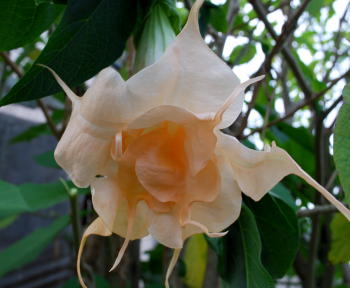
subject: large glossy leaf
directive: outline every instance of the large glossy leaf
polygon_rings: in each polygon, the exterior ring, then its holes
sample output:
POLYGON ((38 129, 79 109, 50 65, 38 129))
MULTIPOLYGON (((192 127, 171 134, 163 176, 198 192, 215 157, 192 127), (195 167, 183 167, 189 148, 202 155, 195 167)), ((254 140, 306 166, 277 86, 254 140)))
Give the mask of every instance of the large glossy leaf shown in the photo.
POLYGON ((48 29, 50 25, 57 17, 63 9, 64 5, 57 5, 50 3, 45 3, 37 4, 35 0, 0 0, 0 51, 10 50, 24 45, 32 41, 44 31, 48 29))
POLYGON ((52 76, 47 70, 35 64, 40 63, 48 66, 55 70, 68 85, 74 85, 79 84, 93 76, 103 68, 113 63, 122 53, 127 39, 132 31, 135 23, 135 0, 69 0, 67 8, 61 22, 50 38, 46 46, 32 67, 25 75, 0 102, 0 106, 11 103, 40 98, 57 92, 61 90, 52 76))
POLYGON ((208 239, 209 242, 218 255, 219 257, 219 272, 222 279, 222 288, 230 287, 235 288, 239 287, 250 288, 270 288, 274 287, 274 282, 271 276, 261 263, 261 250, 262 248, 261 241, 257 225, 253 214, 249 208, 243 205, 240 217, 231 227, 229 232, 225 237, 217 239, 208 239))
POLYGON ((43 228, 39 228, 29 235, 16 242, 4 250, 0 252, 0 277, 10 271, 20 267, 27 263, 33 261, 43 250, 62 229, 67 226, 70 220, 69 216, 62 216, 53 222, 50 226, 43 228))
MULTIPOLYGON (((8 216, 26 212, 34 212, 54 205, 68 199, 68 193, 63 184, 59 181, 51 183, 41 184, 28 183, 18 186, 16 186, 6 182, 0 181, 0 202, 0 217, 8 217, 8 216)), ((82 192, 86 192, 88 189, 78 189, 82 192)))
POLYGON ((299 246, 299 232, 296 214, 293 208, 280 198, 267 194, 258 202, 254 202, 253 200, 246 198, 245 201, 253 213, 258 227, 262 243, 262 262, 265 267, 274 278, 279 278, 285 275, 293 261, 299 246))
POLYGON ((334 158, 337 169, 339 173, 339 177, 346 197, 346 201, 350 204, 350 146, 350 131, 349 127, 350 121, 350 83, 343 89, 344 103, 340 110, 336 121, 336 125, 334 135, 334 158))

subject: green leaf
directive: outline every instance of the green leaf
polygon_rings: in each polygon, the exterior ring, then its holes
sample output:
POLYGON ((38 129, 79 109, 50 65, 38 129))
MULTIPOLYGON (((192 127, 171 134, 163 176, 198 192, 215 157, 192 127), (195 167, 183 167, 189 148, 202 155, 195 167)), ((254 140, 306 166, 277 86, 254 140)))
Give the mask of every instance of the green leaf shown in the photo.
POLYGON ((273 187, 271 191, 268 193, 272 196, 276 197, 280 199, 290 206, 293 210, 296 210, 297 208, 295 204, 295 201, 291 194, 289 189, 285 187, 282 183, 278 183, 275 187, 273 187))
POLYGON ((155 248, 146 252, 148 254, 149 258, 146 262, 141 263, 142 267, 141 271, 142 275, 143 276, 141 276, 144 281, 146 286, 144 287, 148 287, 159 286, 159 288, 163 288, 163 286, 158 284, 163 282, 163 271, 161 263, 162 263, 164 255, 164 249, 165 249, 163 245, 157 244, 155 248))
POLYGON ((271 276, 263 266, 261 260, 261 250, 262 248, 261 241, 257 225, 253 214, 249 208, 245 206, 242 206, 241 214, 238 220, 231 227, 228 234, 222 238, 212 238, 208 239, 209 243, 219 256, 219 273, 223 281, 222 286, 224 288, 228 287, 263 288, 270 288, 274 287, 274 282, 271 276))
POLYGON ((344 216, 339 213, 337 213, 334 217, 331 223, 332 240, 331 245, 331 249, 328 256, 330 261, 334 264, 350 262, 350 223, 344 216))
POLYGON ((126 40, 130 35, 133 29, 135 22, 135 0, 70 0, 63 17, 57 28, 51 36, 46 46, 32 67, 24 76, 0 102, 0 106, 17 102, 40 98, 61 91, 61 89, 52 76, 45 68, 35 65, 38 63, 44 64, 52 68, 68 85, 72 86, 80 84, 93 76, 103 68, 113 63, 123 52, 126 40))
POLYGON ((26 212, 30 211, 28 205, 20 192, 19 188, 16 186, 6 182, 0 181, 0 199, 2 199, 0 202, 0 211, 1 213, 6 215, 11 213, 14 214, 21 212, 26 212))
POLYGON ((60 5, 56 5, 49 3, 37 3, 33 0, 2 0, 0 3, 0 51, 10 50, 24 45, 29 43, 39 36, 43 31, 47 30, 63 9, 64 6, 60 5))
POLYGON ((43 228, 39 228, 29 235, 16 242, 2 251, 0 253, 0 277, 12 270, 19 268, 25 264, 30 262, 37 258, 47 245, 49 245, 59 232, 69 224, 70 220, 69 216, 66 215, 59 218, 53 222, 50 226, 43 228))
POLYGON ((212 8, 210 11, 209 21, 214 28, 215 29, 220 32, 226 33, 228 29, 227 21, 226 20, 226 16, 223 7, 224 7, 222 4, 221 6, 217 6, 212 8))
MULTIPOLYGON (((63 184, 59 181, 51 183, 41 184, 37 184, 29 183, 18 186, 16 186, 6 182, 0 181, 0 202, 0 217, 8 216, 26 212, 34 212, 51 206, 61 202, 67 200, 69 196, 63 184)), ((89 189, 79 189, 79 193, 84 193, 89 189)))
POLYGON ((6 228, 6 227, 11 225, 18 217, 18 215, 10 215, 12 216, 8 216, 0 219, 0 229, 6 228))
POLYGON ((230 56, 229 61, 231 63, 234 65, 238 65, 246 63, 250 61, 256 54, 256 47, 254 42, 250 42, 248 43, 243 45, 239 45, 234 48, 230 56))
POLYGON ((53 168, 60 169, 62 168, 57 164, 57 163, 54 158, 54 151, 47 151, 47 152, 34 156, 35 161, 40 165, 53 168))
POLYGON ((324 1, 325 0, 311 0, 306 9, 312 16, 316 17, 320 15, 321 8, 323 7, 324 1))
POLYGON ((348 102, 350 99, 350 84, 348 84, 343 91, 343 94, 345 101, 340 110, 337 118, 336 123, 334 135, 334 159, 336 167, 339 173, 339 178, 345 194, 345 199, 348 204, 350 204, 350 146, 350 132, 349 128, 350 120, 350 101, 348 102))
POLYGON ((11 139, 10 142, 12 144, 18 143, 20 142, 29 141, 43 134, 50 134, 50 131, 47 125, 48 124, 38 124, 40 125, 36 125, 29 128, 24 131, 11 139))
POLYGON ((299 246, 299 232, 298 221, 296 215, 295 210, 282 200, 267 193, 258 203, 246 197, 245 201, 253 213, 260 233, 262 245, 262 262, 265 267, 274 278, 279 278, 285 275, 292 263, 294 259, 299 246))
POLYGON ((184 258, 184 262, 186 266, 186 273, 184 278, 184 282, 188 288, 202 288, 204 283, 208 251, 208 246, 207 242, 202 234, 197 234, 190 238, 187 243, 185 250, 184 258))
MULTIPOLYGON (((107 280, 103 278, 104 277, 98 275, 94 275, 95 280, 96 288, 109 288, 111 287, 107 281, 107 280)), ((73 277, 64 284, 61 288, 81 288, 81 286, 77 277, 73 277)))

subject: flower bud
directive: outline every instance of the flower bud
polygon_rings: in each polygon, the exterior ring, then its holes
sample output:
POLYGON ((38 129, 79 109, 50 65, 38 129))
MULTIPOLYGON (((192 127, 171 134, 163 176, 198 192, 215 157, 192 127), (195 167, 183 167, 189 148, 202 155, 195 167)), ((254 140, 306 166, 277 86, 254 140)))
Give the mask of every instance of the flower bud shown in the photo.
POLYGON ((156 3, 152 8, 145 22, 144 28, 141 35, 139 42, 137 46, 137 50, 135 62, 135 70, 138 71, 152 64, 158 60, 165 50, 169 44, 175 37, 175 33, 171 24, 168 18, 164 7, 160 3, 156 3))

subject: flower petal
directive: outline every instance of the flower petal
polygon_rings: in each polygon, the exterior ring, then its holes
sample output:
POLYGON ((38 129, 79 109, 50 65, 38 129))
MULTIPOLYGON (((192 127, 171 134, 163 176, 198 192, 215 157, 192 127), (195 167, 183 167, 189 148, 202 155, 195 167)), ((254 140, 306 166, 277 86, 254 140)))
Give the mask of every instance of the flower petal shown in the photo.
POLYGON ((175 268, 176 264, 181 252, 181 249, 174 249, 173 254, 168 267, 167 269, 165 281, 165 288, 170 288, 169 283, 169 279, 174 268, 175 268))
POLYGON ((296 171, 294 163, 291 162, 289 155, 284 150, 277 147, 270 152, 264 151, 256 151, 248 148, 243 145, 234 137, 218 132, 218 144, 231 162, 234 173, 234 176, 243 193, 258 201, 272 188, 282 179, 286 176, 296 171))
POLYGON ((290 174, 294 174, 300 177, 322 194, 328 200, 350 221, 350 211, 339 201, 304 171, 300 167, 289 155, 286 151, 274 145, 265 151, 256 151, 248 148, 241 144, 234 137, 218 132, 218 142, 220 147, 230 160, 234 172, 234 176, 243 193, 249 196, 256 201, 260 200, 263 196, 281 180, 286 176, 290 174))
MULTIPOLYGON (((204 0, 198 0, 192 7, 187 23, 180 34, 176 38, 168 48, 162 57, 154 64, 142 70, 127 81, 127 88, 130 95, 129 98, 136 103, 140 100, 147 99, 150 101, 148 106, 151 108, 152 103, 173 105, 187 109, 194 113, 209 113, 217 111, 234 89, 240 82, 238 78, 226 64, 216 55, 211 51, 203 40, 200 34, 198 22, 198 11, 204 0)), ((226 112, 220 127, 225 127, 232 123, 241 111, 243 103, 243 97, 239 97, 235 103, 226 112)))
POLYGON ((149 233, 159 242, 165 246, 170 247, 168 248, 178 249, 183 247, 182 229, 179 222, 178 217, 171 213, 156 213, 154 212, 152 217, 151 224, 149 228, 149 233))
POLYGON ((121 126, 129 121, 133 116, 134 114, 133 109, 135 108, 129 105, 129 100, 126 94, 126 83, 115 69, 109 67, 104 69, 97 75, 92 84, 81 99, 81 103, 80 114, 84 119, 93 125, 105 128, 113 128, 118 131, 121 126))
POLYGON ((219 232, 229 227, 238 217, 240 213, 242 201, 241 191, 233 176, 233 171, 228 160, 223 158, 218 160, 218 165, 221 181, 221 186, 218 194, 214 201, 206 203, 204 202, 194 202, 191 207, 191 219, 201 223, 207 227, 210 232, 219 232))
POLYGON ((194 176, 188 178, 187 183, 187 192, 183 200, 183 202, 185 198, 187 203, 190 203, 198 201, 203 202, 210 202, 214 200, 217 196, 219 192, 220 186, 220 175, 217 166, 216 161, 208 161, 206 166, 201 170, 194 176))
POLYGON ((99 129, 89 124, 81 117, 77 111, 73 111, 70 121, 64 133, 55 150, 55 158, 58 164, 68 173, 74 184, 80 187, 87 187, 94 179, 96 175, 105 175, 106 171, 108 171, 113 164, 110 154, 110 150, 113 137, 113 132, 106 129, 99 129))
MULTIPOLYGON (((113 179, 107 178, 97 178, 92 184, 92 198, 94 209, 103 221, 110 231, 125 238, 127 234, 127 229, 129 220, 128 213, 128 203, 122 192, 121 192, 117 182, 113 179)), ((147 205, 144 201, 139 201, 136 207, 134 218, 135 218, 132 231, 130 235, 130 240, 139 239, 148 235, 149 219, 149 209, 147 205)))
POLYGON ((78 98, 74 103, 71 118, 64 134, 58 144, 55 153, 55 158, 58 163, 69 175, 78 187, 88 187, 96 175, 105 175, 112 165, 113 166, 110 156, 110 151, 114 136, 123 127, 123 123, 128 116, 127 109, 122 100, 125 84, 117 72, 110 68, 103 70, 99 73, 91 87, 82 98, 78 98))
POLYGON ((79 280, 80 283, 83 288, 87 288, 87 287, 84 282, 81 273, 81 259, 84 247, 88 237, 91 235, 109 236, 112 234, 106 227, 102 221, 101 218, 96 218, 88 227, 85 231, 83 235, 82 239, 80 243, 77 259, 77 272, 79 280))
POLYGON ((134 120, 128 125, 128 129, 139 129, 152 127, 162 122, 167 121, 176 123, 182 125, 185 129, 186 138, 184 142, 184 146, 187 156, 188 162, 192 175, 196 174, 203 168, 212 156, 216 145, 216 137, 213 131, 213 125, 216 123, 211 119, 202 119, 185 109, 179 107, 168 105, 161 105, 150 110, 134 120))

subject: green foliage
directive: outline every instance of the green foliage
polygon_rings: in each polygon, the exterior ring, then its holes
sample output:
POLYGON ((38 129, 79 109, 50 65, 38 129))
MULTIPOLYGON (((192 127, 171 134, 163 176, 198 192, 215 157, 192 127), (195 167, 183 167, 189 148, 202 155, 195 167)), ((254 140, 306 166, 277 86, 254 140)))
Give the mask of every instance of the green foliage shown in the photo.
POLYGON ((291 266, 299 246, 299 240, 298 223, 294 208, 281 199, 268 194, 263 199, 258 202, 254 202, 253 200, 247 199, 245 201, 254 215, 261 238, 262 246, 262 262, 265 267, 274 278, 279 278, 283 277, 291 266))
POLYGON ((282 183, 278 183, 269 193, 270 195, 280 199, 285 202, 289 206, 295 210, 296 210, 295 200, 294 199, 290 192, 282 183))
POLYGON ((249 62, 256 54, 256 47, 254 42, 253 41, 243 45, 237 45, 233 50, 230 56, 229 61, 233 65, 237 65, 249 62))
POLYGON ((64 6, 50 3, 38 3, 33 0, 2 0, 0 3, 0 51, 4 51, 13 49, 22 46, 31 42, 43 32, 48 29, 53 22, 62 11, 64 6))
POLYGON ((11 225, 18 217, 18 215, 12 215, 8 216, 4 218, 0 218, 0 230, 6 228, 6 227, 11 225))
POLYGON ((20 142, 29 141, 36 138, 37 137, 44 134, 50 134, 50 131, 47 125, 48 124, 41 124, 30 127, 18 135, 12 138, 10 142, 12 144, 18 143, 20 142))
POLYGON ((207 242, 202 234, 197 234, 189 239, 186 245, 184 258, 184 262, 186 266, 186 273, 184 278, 184 282, 188 288, 202 288, 204 282, 207 262, 208 250, 208 246, 207 242))
POLYGON ((60 231, 68 225, 70 221, 68 216, 63 216, 55 220, 50 226, 43 228, 39 228, 29 235, 16 242, 7 248, 0 252, 0 262, 2 263, 0 267, 0 277, 12 270, 20 267, 27 263, 28 263, 35 259, 43 250, 57 235, 60 231))
POLYGON ((226 33, 228 29, 228 25, 226 19, 225 11, 224 10, 224 6, 222 5, 223 6, 219 6, 213 7, 210 11, 210 13, 209 20, 211 24, 216 30, 221 32, 226 33))
POLYGON ((161 244, 157 244, 154 249, 147 252, 149 256, 149 261, 141 263, 141 268, 142 278, 146 284, 146 287, 155 287, 160 288, 164 286, 160 285, 161 282, 162 284, 162 275, 163 271, 161 265, 159 265, 163 260, 163 256, 164 248, 161 244))
POLYGON ((320 12, 322 7, 324 3, 324 0, 311 0, 309 4, 308 5, 307 10, 312 16, 316 17, 320 15, 320 12))
MULTIPOLYGON (((111 287, 106 280, 102 277, 98 275, 95 275, 95 280, 96 288, 111 288, 111 287)), ((81 286, 79 283, 78 278, 74 277, 70 279, 60 288, 81 288, 81 286)))
POLYGON ((59 169, 61 169, 61 168, 57 163, 54 158, 54 151, 48 151, 41 154, 35 156, 34 158, 37 163, 43 166, 59 169))
POLYGON ((349 128, 350 118, 350 85, 348 84, 343 91, 343 96, 345 101, 339 112, 337 119, 336 124, 334 135, 334 159, 337 169, 339 173, 339 177, 346 196, 347 203, 350 203, 350 145, 350 132, 349 128))
POLYGON ((350 222, 341 214, 337 213, 334 217, 332 221, 331 226, 332 236, 331 249, 328 256, 330 261, 335 264, 341 263, 345 263, 350 261, 350 222))
POLYGON ((70 0, 64 15, 59 25, 52 35, 44 49, 29 71, 25 75, 0 102, 0 106, 17 102, 40 98, 57 92, 61 90, 59 86, 49 72, 45 69, 35 64, 44 64, 55 70, 58 75, 69 85, 75 85, 79 84, 93 76, 103 68, 113 63, 121 54, 124 48, 125 42, 131 33, 135 23, 135 16, 132 8, 135 2, 128 0, 82 0, 76 1, 70 0))
POLYGON ((217 239, 208 239, 208 241, 219 257, 219 273, 222 279, 222 287, 269 288, 274 287, 274 282, 271 276, 261 262, 261 252, 262 246, 260 237, 258 227, 253 214, 249 208, 243 205, 240 217, 231 227, 228 234, 225 237, 217 239))
MULTIPOLYGON (((68 199, 69 196, 63 184, 59 181, 51 183, 39 184, 28 183, 17 186, 1 181, 0 182, 0 199, 3 199, 0 203, 0 215, 2 218, 21 213, 28 212, 34 212, 51 206, 68 199)), ((79 189, 80 192, 86 193, 87 189, 79 189)))

